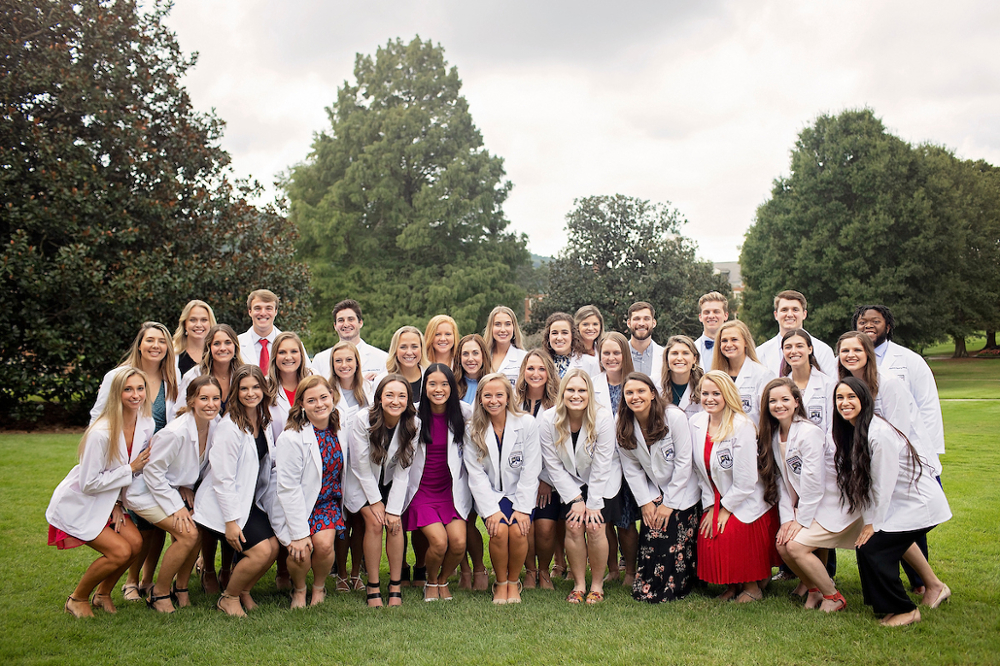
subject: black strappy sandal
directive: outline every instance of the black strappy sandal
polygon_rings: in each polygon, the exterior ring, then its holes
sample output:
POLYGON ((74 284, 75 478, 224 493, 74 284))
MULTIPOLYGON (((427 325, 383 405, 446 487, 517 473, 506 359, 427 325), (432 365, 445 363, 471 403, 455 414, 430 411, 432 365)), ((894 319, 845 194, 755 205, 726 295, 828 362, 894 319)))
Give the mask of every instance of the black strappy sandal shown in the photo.
POLYGON ((378 608, 383 606, 379 582, 373 583, 369 582, 366 584, 367 596, 367 600, 369 608, 378 608), (378 599, 380 603, 377 605, 373 605, 369 602, 378 599), (371 592, 370 590, 375 590, 375 592, 371 592))
POLYGON ((155 603, 161 600, 167 600, 171 601, 173 607, 173 594, 169 594, 161 596, 155 596, 151 590, 147 600, 146 598, 147 607, 153 610, 161 613, 168 614, 175 612, 177 608, 173 608, 169 611, 161 611, 155 607, 155 603))
POLYGON ((391 600, 394 599, 400 599, 400 605, 402 605, 402 595, 401 590, 394 592, 390 589, 394 586, 401 587, 401 580, 394 581, 390 580, 389 585, 388 600, 389 598, 389 606, 392 607, 391 600))
POLYGON ((176 588, 176 582, 172 582, 171 585, 170 597, 173 603, 179 608, 181 607, 179 603, 177 595, 181 593, 189 594, 188 588, 176 588))

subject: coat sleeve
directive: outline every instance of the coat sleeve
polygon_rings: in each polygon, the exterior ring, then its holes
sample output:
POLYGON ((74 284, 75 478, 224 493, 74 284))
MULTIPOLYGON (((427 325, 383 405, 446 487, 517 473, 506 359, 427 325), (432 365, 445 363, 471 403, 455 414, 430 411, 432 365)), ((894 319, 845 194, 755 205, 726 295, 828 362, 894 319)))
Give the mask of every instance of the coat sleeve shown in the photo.
POLYGON ((184 506, 183 500, 178 490, 170 486, 165 474, 169 466, 176 458, 181 447, 184 443, 184 437, 179 433, 171 429, 163 429, 153 436, 150 446, 150 457, 142 472, 146 486, 158 505, 168 516, 173 514, 184 506))
POLYGON ((669 408, 666 415, 674 445, 674 468, 669 482, 664 490, 664 502, 670 509, 679 510, 684 508, 684 499, 691 482, 693 472, 693 449, 690 430, 687 424, 687 419, 680 410, 669 408))
MULTIPOLYGON (((474 499, 477 512, 485 518, 499 511, 499 503, 503 495, 494 489, 486 471, 483 461, 479 459, 479 449, 472 440, 469 430, 467 428, 463 450, 464 463, 468 474, 468 484, 474 499)), ((498 470, 498 474, 502 474, 502 470, 498 470)))
POLYGON ((919 410, 924 436, 939 455, 945 453, 945 444, 943 422, 941 407, 935 379, 926 361, 914 352, 909 361, 908 366, 910 374, 909 387, 919 410))
POLYGON ((599 417, 596 426, 597 432, 588 488, 587 508, 595 511, 603 509, 606 490, 610 483, 616 467, 615 463, 617 456, 613 421, 609 416, 599 417))
POLYGON ((285 520, 289 530, 289 538, 293 541, 310 536, 308 520, 312 507, 306 507, 302 487, 304 466, 309 463, 309 452, 302 441, 302 434, 293 430, 283 432, 275 446, 275 454, 277 489, 277 498, 285 515, 285 520))
POLYGON ((892 493, 900 472, 899 453, 900 438, 888 428, 879 428, 879 433, 871 432, 876 429, 871 427, 869 441, 871 453, 871 503, 861 512, 865 525, 871 524, 876 531, 880 531, 887 515, 892 493))
POLYGON ((778 435, 776 432, 772 440, 772 452, 775 459, 776 463, 780 469, 780 476, 777 484, 778 488, 779 498, 778 505, 780 522, 783 524, 795 519, 795 507, 798 500, 798 497, 789 479, 790 472, 787 468, 785 461, 782 457, 778 440, 778 435))
POLYGON ((104 428, 95 428, 87 435, 87 439, 80 462, 80 483, 81 491, 85 494, 92 495, 116 489, 126 488, 131 485, 133 478, 132 471, 128 461, 119 461, 118 466, 107 468, 107 462, 110 443, 108 430, 104 428))
POLYGON ((554 423, 551 417, 544 416, 539 424, 539 441, 543 465, 548 474, 553 486, 559 495, 563 503, 568 503, 577 497, 581 495, 581 488, 567 471, 557 451, 555 440, 556 433, 554 423))
POLYGON ((635 450, 627 450, 618 445, 618 452, 622 467, 625 480, 629 485, 637 504, 640 508, 655 499, 660 493, 656 486, 649 479, 641 465, 636 458, 635 450))
POLYGON ((89 425, 92 425, 99 417, 107 402, 110 391, 110 387, 117 368, 107 372, 101 382, 96 400, 90 412, 90 418, 89 425))
POLYGON ((757 449, 753 426, 747 421, 741 426, 737 424, 737 430, 734 437, 732 474, 733 482, 726 494, 721 497, 721 505, 734 514, 738 507, 752 496, 758 481, 757 456, 757 449))
POLYGON ((529 514, 535 508, 542 463, 538 432, 538 426, 534 418, 527 416, 523 416, 520 436, 522 440, 523 461, 516 492, 512 502, 514 509, 522 513, 529 514))
POLYGON ((219 425, 215 439, 209 453, 210 464, 213 472, 213 486, 224 522, 237 521, 242 517, 236 479, 241 433, 232 422, 228 420, 219 425))
MULTIPOLYGON (((817 510, 825 492, 826 471, 825 460, 825 434, 817 427, 809 427, 804 423, 799 425, 801 434, 799 445, 802 458, 802 470, 800 478, 798 510, 795 518, 803 527, 808 528, 815 519, 817 510)), ((787 469, 782 473, 788 473, 787 469)))
POLYGON ((358 479, 368 503, 372 505, 382 501, 381 494, 378 487, 378 483, 373 472, 373 466, 370 456, 370 445, 367 418, 362 417, 360 409, 352 424, 352 432, 349 439, 350 455, 350 464, 358 479))

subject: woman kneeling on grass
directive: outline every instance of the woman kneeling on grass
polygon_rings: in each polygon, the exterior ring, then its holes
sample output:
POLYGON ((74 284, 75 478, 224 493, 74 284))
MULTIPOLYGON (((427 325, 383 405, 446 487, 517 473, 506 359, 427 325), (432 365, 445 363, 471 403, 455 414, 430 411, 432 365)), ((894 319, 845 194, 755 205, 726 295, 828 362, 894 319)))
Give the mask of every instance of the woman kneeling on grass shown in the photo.
MULTIPOLYGON (((267 384, 260 368, 247 364, 239 367, 233 375, 233 395, 229 401, 227 412, 217 428, 209 456, 210 467, 195 495, 195 519, 198 525, 227 542, 236 552, 229 581, 217 604, 219 609, 233 616, 245 616, 244 608, 252 611, 257 605, 249 592, 274 562, 278 551, 278 544, 268 515, 279 509, 274 497, 274 483, 272 468, 273 445, 269 411, 273 398, 266 390, 267 384)), ((276 515, 276 522, 283 520, 276 515)))
POLYGON ((608 552, 605 524, 617 522, 621 513, 621 466, 615 451, 614 423, 608 409, 596 405, 591 379, 584 370, 576 368, 568 371, 561 382, 555 407, 542 415, 539 425, 539 438, 544 467, 548 472, 554 487, 564 502, 559 518, 566 521, 566 550, 574 580, 574 589, 567 598, 568 602, 594 604, 604 600, 603 581, 608 552), (592 572, 591 591, 585 595, 588 555, 592 572))
POLYGON ((150 608, 165 613, 174 613, 173 600, 181 607, 189 606, 188 583, 202 539, 191 515, 194 505, 194 490, 207 463, 207 452, 210 448, 221 406, 221 387, 212 375, 201 375, 188 384, 185 404, 176 418, 154 436, 150 445, 150 459, 142 474, 136 477, 126 495, 125 503, 133 513, 171 535, 172 541, 162 558, 155 585, 147 602, 150 608))
POLYGON ((311 568, 314 574, 311 606, 321 604, 325 597, 325 581, 333 567, 335 539, 345 537, 344 502, 348 463, 348 448, 341 443, 344 434, 341 429, 340 414, 335 408, 329 382, 321 376, 313 375, 304 379, 296 389, 293 404, 289 412, 286 429, 279 437, 275 447, 277 494, 285 519, 284 529, 279 529, 279 541, 288 541, 288 567, 293 586, 290 608, 303 608, 306 604, 306 575, 311 568))
POLYGON ((126 518, 120 499, 123 490, 130 486, 136 473, 141 472, 149 458, 148 442, 155 428, 146 394, 146 376, 140 369, 123 369, 112 378, 106 401, 98 417, 83 435, 79 448, 79 463, 56 488, 46 512, 49 529, 49 544, 64 550, 86 544, 102 555, 90 566, 65 605, 65 610, 78 618, 93 616, 90 605, 110 613, 117 612, 109 593, 141 549, 142 539, 134 523, 126 518), (88 605, 90 594, 96 586, 98 590, 88 605))
POLYGON ((781 524, 777 537, 777 549, 782 558, 808 591, 805 608, 818 608, 826 612, 844 610, 847 602, 838 591, 826 568, 826 561, 830 548, 853 548, 862 526, 858 513, 848 511, 841 506, 832 441, 827 438, 822 428, 808 420, 800 390, 791 378, 774 379, 766 385, 762 398, 762 413, 758 438, 760 450, 770 448, 772 463, 780 475, 779 488, 779 509, 781 524))
POLYGON ((887 421, 875 414, 875 402, 865 382, 853 377, 840 379, 835 389, 836 413, 833 419, 832 434, 836 447, 837 481, 843 503, 852 511, 860 511, 864 525, 856 541, 858 566, 865 603, 884 616, 880 622, 884 626, 902 626, 921 621, 920 612, 907 595, 900 578, 899 569, 901 560, 908 562, 922 578, 926 586, 923 603, 934 609, 951 596, 951 590, 937 578, 917 544, 917 539, 952 516, 941 486, 934 479, 932 466, 922 459, 906 437, 887 421))
POLYGON ((541 461, 537 429, 534 418, 518 411, 514 404, 511 385, 503 374, 494 373, 485 377, 478 386, 471 424, 466 433, 464 458, 469 477, 469 483, 479 514, 483 516, 490 538, 489 545, 490 555, 496 575, 493 604, 521 603, 519 575, 527 552, 527 539, 536 497, 541 461))
POLYGON ((690 593, 696 577, 696 551, 700 490, 692 467, 692 448, 687 418, 683 411, 664 400, 649 377, 642 373, 630 373, 624 382, 622 402, 618 414, 616 433, 620 458, 625 477, 641 510, 642 528, 639 537, 637 574, 632 587, 633 599, 651 603, 659 603, 682 598, 690 593))
POLYGON ((757 439, 754 424, 744 415, 741 397, 731 377, 722 371, 710 371, 702 378, 700 390, 703 412, 691 417, 690 422, 695 465, 702 491, 703 516, 698 538, 698 577, 709 583, 726 585, 728 589, 718 598, 745 603, 761 600, 762 596, 760 582, 770 580, 771 568, 781 563, 774 543, 778 529, 777 486, 774 476, 766 477, 760 473, 757 439))
POLYGON ((409 499, 404 521, 407 531, 420 531, 428 543, 426 557, 427 581, 424 586, 424 601, 452 600, 446 577, 457 568, 466 548, 466 523, 464 519, 471 512, 472 503, 467 474, 462 455, 467 405, 460 400, 453 373, 449 367, 440 363, 432 363, 424 375, 419 411, 420 429, 412 465, 409 469, 406 494, 409 499))
POLYGON ((384 529, 390 576, 389 587, 389 606, 402 606, 401 577, 405 545, 400 517, 403 511, 409 468, 412 462, 415 443, 420 425, 416 418, 410 383, 401 374, 390 374, 381 379, 375 390, 371 407, 357 412, 349 440, 351 468, 357 478, 367 502, 359 510, 365 524, 363 548, 367 577, 367 602, 369 607, 381 607, 380 572, 382 553, 382 534, 384 529))

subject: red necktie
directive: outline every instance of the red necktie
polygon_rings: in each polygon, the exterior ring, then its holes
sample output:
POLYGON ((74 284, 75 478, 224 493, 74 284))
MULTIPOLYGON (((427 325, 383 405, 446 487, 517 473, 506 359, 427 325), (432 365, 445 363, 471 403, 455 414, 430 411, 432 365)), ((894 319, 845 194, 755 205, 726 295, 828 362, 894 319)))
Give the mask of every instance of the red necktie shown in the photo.
POLYGON ((261 349, 259 360, 259 366, 266 378, 267 375, 269 363, 268 341, 265 337, 260 339, 261 349))

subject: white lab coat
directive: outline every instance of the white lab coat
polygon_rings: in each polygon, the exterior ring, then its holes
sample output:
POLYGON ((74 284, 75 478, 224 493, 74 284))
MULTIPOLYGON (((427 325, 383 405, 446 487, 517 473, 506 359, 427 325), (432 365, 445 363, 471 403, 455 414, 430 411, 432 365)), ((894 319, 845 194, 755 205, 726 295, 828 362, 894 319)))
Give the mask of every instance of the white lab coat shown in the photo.
POLYGON ((935 476, 940 475, 942 469, 937 453, 923 432, 921 419, 916 403, 904 384, 897 376, 878 371, 879 390, 874 407, 875 413, 884 418, 907 437, 918 453, 933 470, 935 476))
POLYGON ((107 465, 110 436, 106 424, 100 423, 88 432, 86 445, 79 464, 75 466, 56 488, 46 511, 46 520, 52 526, 84 542, 89 542, 98 537, 107 524, 116 502, 133 482, 133 475, 130 464, 146 446, 153 434, 155 426, 153 419, 139 416, 134 433, 131 459, 128 455, 123 433, 116 444, 119 453, 117 462, 107 465))
POLYGON ((883 419, 874 417, 869 428, 869 445, 871 452, 871 503, 862 513, 865 524, 871 524, 876 531, 901 532, 930 528, 948 520, 952 515, 944 492, 933 476, 933 470, 924 465, 920 477, 916 479, 916 469, 912 464, 904 439, 883 419))
POLYGON ((699 353, 699 358, 698 362, 705 372, 712 370, 712 364, 714 345, 714 340, 708 337, 703 333, 695 342, 697 348, 699 353), (705 343, 709 341, 713 341, 713 350, 707 349, 705 343))
POLYGON ((285 519, 275 498, 276 478, 274 467, 274 446, 271 429, 264 427, 268 452, 258 464, 256 444, 253 435, 240 430, 226 414, 218 425, 209 454, 209 467, 195 495, 195 518, 198 523, 224 535, 227 521, 236 521, 240 529, 245 525, 254 503, 267 514, 273 528, 282 524, 285 519))
POLYGON ((623 448, 619 441, 618 451, 625 478, 640 508, 661 496, 664 505, 674 510, 686 510, 695 505, 700 497, 700 488, 692 466, 693 450, 687 416, 678 408, 670 404, 665 411, 668 432, 664 437, 648 446, 645 441, 638 422, 634 421, 636 448, 631 450, 623 448))
MULTIPOLYGON (((662 366, 665 349, 661 346, 651 340, 650 345, 652 349, 652 360, 650 370, 650 376, 653 380, 661 373, 662 366)), ((641 372, 641 370, 635 363, 635 358, 633 355, 633 361, 635 372, 641 372)), ((631 346, 631 340, 627 350, 632 353, 636 350, 631 346)))
POLYGON ((704 451, 710 415, 703 412, 691 417, 690 423, 694 462, 701 488, 703 510, 712 511, 714 504, 713 480, 721 496, 721 505, 746 524, 750 524, 765 514, 771 507, 764 499, 764 486, 759 477, 757 466, 757 447, 755 426, 747 419, 743 419, 736 415, 734 423, 734 432, 721 442, 714 442, 710 453, 711 477, 705 466, 704 451))
MULTIPOLYGON (((780 368, 783 357, 781 346, 781 338, 783 334, 779 334, 760 345, 755 349, 760 363, 773 373, 775 377, 780 376, 780 368)), ((831 347, 811 334, 813 345, 813 352, 822 372, 827 375, 833 377, 837 376, 838 362, 831 347)))
POLYGON ((504 374, 511 383, 512 387, 515 384, 520 371, 520 367, 524 358, 528 351, 515 347, 511 344, 508 348, 498 368, 497 372, 504 374))
POLYGON ((135 480, 126 493, 125 505, 134 512, 158 507, 170 516, 185 505, 178 488, 185 487, 193 490, 208 462, 208 455, 216 428, 221 419, 217 417, 210 422, 204 455, 199 455, 197 424, 194 414, 188 411, 171 422, 153 436, 150 446, 150 458, 142 472, 135 480))
MULTIPOLYGON (((457 439, 449 426, 447 434, 447 452, 448 464, 452 479, 452 491, 455 508, 460 516, 467 517, 472 510, 473 503, 469 483, 468 474, 464 461, 464 438, 457 439)), ((403 500, 402 511, 407 508, 418 490, 426 462, 427 446, 420 440, 418 427, 412 464, 407 470, 407 478, 403 500)), ((471 413, 471 406, 464 403, 459 403, 464 417, 467 421, 471 413)), ((395 482, 390 492, 390 503, 394 503, 398 490, 395 482)), ((387 508, 387 512, 396 513, 391 511, 387 508)))
POLYGON ((621 488, 622 478, 621 463, 616 452, 614 420, 608 410, 598 407, 595 425, 596 438, 593 444, 588 444, 589 432, 586 426, 579 431, 576 452, 568 432, 565 441, 557 445, 558 436, 555 426, 556 408, 545 411, 539 419, 539 438, 544 468, 547 472, 553 486, 563 502, 567 503, 580 496, 583 485, 588 487, 587 508, 596 512, 604 508, 604 500, 616 497, 621 488))
POLYGON ((168 410, 168 423, 177 417, 177 411, 186 404, 186 396, 188 387, 193 380, 201 375, 201 370, 200 365, 196 364, 187 371, 180 379, 178 389, 178 401, 170 406, 168 410))
MULTIPOLYGON (((107 402, 112 382, 118 371, 131 368, 128 366, 119 366, 106 373, 102 380, 95 403, 90 412, 90 419, 89 424, 93 424, 100 415, 107 402)), ((168 424, 175 416, 175 411, 185 404, 186 394, 182 394, 178 389, 178 400, 172 400, 165 394, 166 415, 168 424)), ((147 387, 147 399, 152 403, 156 396, 152 391, 151 387, 147 387)), ((175 383, 180 384, 179 374, 175 363, 172 369, 175 374, 175 383)))
MULTIPOLYGON (((356 344, 360 358, 362 375, 366 375, 370 373, 379 374, 385 373, 388 353, 370 345, 360 338, 356 344)), ((311 363, 311 368, 314 372, 330 380, 332 376, 332 356, 333 346, 316 354, 311 363)))
POLYGON ((272 438, 276 442, 285 429, 291 405, 285 392, 279 383, 275 398, 275 401, 269 409, 271 420, 270 428, 272 433, 272 438))
MULTIPOLYGON (((285 520, 275 532, 280 544, 287 546, 290 542, 310 536, 309 518, 322 488, 323 474, 322 458, 315 430, 311 423, 306 423, 301 431, 285 430, 276 442, 274 450, 276 473, 276 496, 285 520)), ((335 433, 338 438, 343 458, 340 479, 344 506, 350 493, 349 448, 345 443, 343 435, 345 431, 343 426, 335 433)))
POLYGON ((572 369, 577 368, 583 369, 592 379, 601 374, 600 363, 596 357, 585 354, 575 354, 570 356, 570 360, 567 372, 572 369))
POLYGON ((498 448, 492 423, 488 424, 484 437, 489 453, 480 460, 480 451, 473 442, 467 429, 465 438, 464 460, 468 475, 468 481, 478 515, 486 517, 499 512, 500 501, 506 497, 511 501, 514 510, 530 515, 536 504, 538 480, 542 464, 537 425, 534 418, 527 414, 516 416, 508 413, 502 437, 502 455, 498 448))
POLYGON ((887 347, 882 357, 878 359, 878 369, 886 374, 897 376, 904 384, 912 395, 919 413, 923 436, 939 456, 945 454, 945 445, 942 414, 936 383, 933 374, 925 360, 918 354, 891 341, 886 341, 887 347))
MULTIPOLYGON (((348 505, 348 511, 357 512, 366 502, 371 505, 383 501, 387 513, 400 516, 405 508, 404 504, 409 470, 398 465, 398 452, 400 445, 400 431, 398 424, 389 443, 386 457, 380 467, 372 462, 368 429, 369 424, 369 409, 362 409, 357 412, 351 425, 351 433, 349 438, 351 468, 360 487, 363 498, 359 504, 348 505), (393 483, 388 497, 382 497, 378 487, 380 478, 384 484, 393 483)), ((420 428, 420 420, 415 418, 415 432, 412 443, 415 450, 420 428)))
POLYGON ((860 514, 848 512, 841 504, 834 457, 836 448, 833 442, 821 428, 808 420, 795 419, 790 428, 783 458, 780 446, 780 433, 776 430, 772 439, 772 449, 775 459, 779 465, 781 478, 778 484, 780 521, 784 524, 794 519, 805 528, 809 528, 814 520, 830 532, 841 532, 857 520, 860 514))
POLYGON ((597 403, 605 407, 613 416, 617 413, 613 410, 610 394, 610 387, 607 378, 607 372, 601 372, 597 375, 591 377, 594 391, 594 398, 597 403))
POLYGON ((828 435, 832 430, 832 420, 834 409, 834 394, 837 381, 836 376, 832 377, 824 374, 815 368, 811 368, 809 381, 806 388, 801 391, 803 407, 810 421, 821 428, 828 435))
POLYGON ((767 383, 777 377, 759 363, 753 361, 747 356, 736 379, 735 384, 740 395, 744 412, 755 426, 759 423, 761 407, 761 401, 763 390, 767 383))
MULTIPOLYGON (((688 383, 677 407, 684 412, 688 420, 692 416, 702 411, 701 402, 692 402, 693 391, 689 382, 688 383)), ((660 379, 656 377, 653 378, 655 388, 660 394, 666 402, 672 404, 672 395, 668 386, 665 391, 660 379)))

